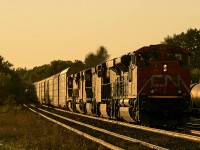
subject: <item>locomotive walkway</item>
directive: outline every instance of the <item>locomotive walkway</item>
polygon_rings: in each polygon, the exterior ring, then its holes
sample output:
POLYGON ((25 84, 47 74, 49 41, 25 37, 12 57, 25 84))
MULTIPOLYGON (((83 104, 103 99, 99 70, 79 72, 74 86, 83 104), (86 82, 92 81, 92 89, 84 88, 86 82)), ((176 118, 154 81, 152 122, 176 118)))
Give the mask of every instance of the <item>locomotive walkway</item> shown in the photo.
POLYGON ((129 149, 139 144, 145 148, 154 149, 196 149, 200 148, 200 137, 194 136, 178 133, 155 129, 150 128, 137 125, 131 124, 100 118, 89 116, 84 115, 71 112, 67 112, 63 110, 47 108, 47 107, 38 108, 31 106, 31 110, 38 113, 42 116, 81 135, 86 137, 111 149, 129 149))

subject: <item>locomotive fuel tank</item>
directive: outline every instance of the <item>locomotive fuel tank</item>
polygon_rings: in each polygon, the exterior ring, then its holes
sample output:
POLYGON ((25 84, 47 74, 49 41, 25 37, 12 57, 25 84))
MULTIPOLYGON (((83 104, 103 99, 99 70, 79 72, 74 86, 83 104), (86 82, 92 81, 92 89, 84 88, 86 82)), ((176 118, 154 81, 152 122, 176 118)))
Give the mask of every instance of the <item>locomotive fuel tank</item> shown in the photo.
POLYGON ((200 83, 197 84, 192 86, 191 89, 191 100, 193 104, 193 107, 196 108, 200 108, 200 83))

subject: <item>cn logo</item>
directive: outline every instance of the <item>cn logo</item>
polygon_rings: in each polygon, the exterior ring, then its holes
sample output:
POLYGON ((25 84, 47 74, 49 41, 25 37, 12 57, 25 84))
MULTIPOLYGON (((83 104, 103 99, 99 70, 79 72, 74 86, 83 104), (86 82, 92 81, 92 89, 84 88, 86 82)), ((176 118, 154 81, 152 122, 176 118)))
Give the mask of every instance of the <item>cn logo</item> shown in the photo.
POLYGON ((172 82, 175 87, 181 86, 180 85, 180 77, 178 74, 177 78, 173 78, 169 75, 152 75, 151 80, 151 87, 167 87, 169 82, 172 82))

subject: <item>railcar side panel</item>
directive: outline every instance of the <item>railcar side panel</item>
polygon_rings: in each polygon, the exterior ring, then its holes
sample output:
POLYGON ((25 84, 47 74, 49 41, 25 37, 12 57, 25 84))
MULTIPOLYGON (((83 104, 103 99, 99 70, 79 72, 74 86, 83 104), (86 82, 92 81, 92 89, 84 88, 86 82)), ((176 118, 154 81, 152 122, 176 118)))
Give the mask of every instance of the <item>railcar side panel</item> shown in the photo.
POLYGON ((59 106, 59 74, 56 74, 53 79, 53 105, 57 107, 59 106))
POLYGON ((64 70, 60 73, 59 78, 59 106, 61 106, 63 108, 67 106, 67 98, 66 100, 67 96, 67 73, 69 69, 70 68, 68 68, 64 70))
POLYGON ((48 80, 48 86, 49 90, 48 91, 49 93, 48 94, 49 104, 52 105, 53 105, 53 78, 55 77, 50 77, 48 80))
POLYGON ((45 86, 44 97, 45 95, 44 99, 44 103, 48 105, 50 104, 49 101, 49 83, 47 78, 45 81, 45 86))

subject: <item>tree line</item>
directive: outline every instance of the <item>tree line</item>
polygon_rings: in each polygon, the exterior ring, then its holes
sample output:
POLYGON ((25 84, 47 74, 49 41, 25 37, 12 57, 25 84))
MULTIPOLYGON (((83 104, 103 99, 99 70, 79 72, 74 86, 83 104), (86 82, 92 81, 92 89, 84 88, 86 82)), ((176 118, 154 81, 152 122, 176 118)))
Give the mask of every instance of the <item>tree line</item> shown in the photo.
POLYGON ((14 69, 12 64, 9 62, 5 60, 3 56, 0 56, 0 102, 5 99, 24 99, 24 92, 27 86, 28 86, 34 82, 37 81, 44 79, 58 73, 67 68, 70 67, 71 69, 70 68, 71 73, 75 73, 93 66, 95 66, 104 62, 109 58, 109 55, 107 50, 105 47, 101 46, 100 48, 96 50, 96 53, 91 52, 87 54, 84 61, 79 60, 75 60, 73 63, 71 60, 54 60, 49 63, 50 64, 46 64, 39 66, 37 66, 32 69, 20 68, 14 69))
POLYGON ((9 99, 18 99, 20 98, 20 94, 23 87, 21 86, 23 81, 21 79, 18 75, 16 71, 11 67, 14 65, 4 59, 1 55, 0 58, 0 104, 2 100, 9 99))
POLYGON ((109 58, 109 55, 107 50, 105 47, 101 46, 100 48, 96 50, 96 53, 91 52, 86 55, 84 62, 80 60, 76 60, 73 62, 70 60, 65 61, 63 60, 54 60, 49 63, 51 64, 45 64, 41 66, 34 67, 34 68, 29 70, 22 68, 17 68, 16 71, 20 76, 21 78, 29 83, 33 83, 33 82, 41 80, 56 74, 69 67, 72 68, 69 70, 73 73, 75 73, 93 66, 95 66, 104 62, 109 58))
POLYGON ((199 30, 195 28, 196 29, 188 29, 187 32, 183 32, 179 34, 175 34, 172 36, 167 36, 162 43, 167 44, 173 45, 180 46, 186 49, 191 55, 190 64, 191 70, 192 82, 200 82, 200 28, 199 30))
MULTIPOLYGON (((12 64, 4 59, 3 56, 0 56, 0 101, 5 98, 18 99, 23 99, 24 91, 27 85, 29 85, 36 81, 38 81, 51 76, 69 67, 73 73, 95 66, 104 62, 108 59, 110 55, 105 47, 102 46, 97 49, 95 53, 91 52, 87 54, 84 61, 78 60, 78 59, 73 62, 70 60, 54 60, 47 64, 35 67, 32 69, 20 68, 14 69, 12 64)), ((187 32, 183 32, 179 34, 175 34, 171 36, 168 36, 160 43, 173 45, 180 46, 186 49, 191 55, 191 62, 190 66, 192 71, 191 72, 193 82, 199 82, 200 76, 200 30, 194 29, 188 29, 187 32)))

